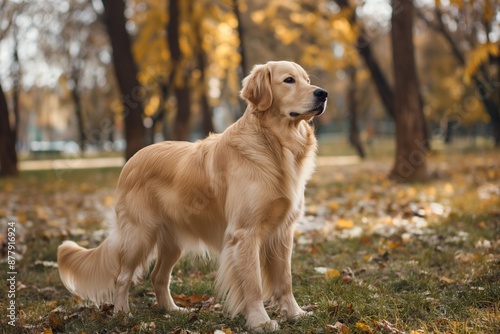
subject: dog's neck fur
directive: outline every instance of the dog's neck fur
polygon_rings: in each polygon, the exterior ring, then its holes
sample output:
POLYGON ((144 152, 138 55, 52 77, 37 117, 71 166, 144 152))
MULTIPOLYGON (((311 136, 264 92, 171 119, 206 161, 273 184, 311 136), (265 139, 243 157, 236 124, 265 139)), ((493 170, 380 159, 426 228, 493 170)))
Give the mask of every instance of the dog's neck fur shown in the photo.
POLYGON ((277 110, 273 110, 273 107, 265 111, 259 111, 249 106, 246 111, 242 119, 246 118, 245 122, 250 122, 255 124, 266 133, 268 133, 276 139, 282 147, 288 149, 296 159, 300 159, 301 156, 311 154, 316 155, 317 143, 314 133, 314 127, 308 123, 313 117, 290 118, 283 115, 277 110))
POLYGON ((303 179, 308 180, 314 171, 317 146, 317 141, 314 134, 314 127, 307 122, 311 119, 302 118, 301 120, 284 117, 278 110, 269 109, 263 112, 249 106, 244 114, 235 125, 246 133, 251 132, 262 139, 257 141, 264 143, 266 149, 271 150, 278 160, 284 159, 291 153, 297 174, 307 175, 303 179))

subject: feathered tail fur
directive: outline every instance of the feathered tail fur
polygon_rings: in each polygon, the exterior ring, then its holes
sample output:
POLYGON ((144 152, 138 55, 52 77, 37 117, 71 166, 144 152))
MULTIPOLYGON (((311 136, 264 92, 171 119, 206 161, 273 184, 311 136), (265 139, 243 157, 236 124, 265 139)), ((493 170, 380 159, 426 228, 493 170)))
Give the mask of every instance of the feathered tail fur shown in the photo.
POLYGON ((59 246, 57 256, 60 277, 66 288, 71 292, 98 304, 105 303, 112 303, 116 277, 119 275, 119 246, 114 243, 112 239, 108 237, 102 244, 95 248, 91 249, 86 249, 78 245, 72 241, 66 241, 59 246))

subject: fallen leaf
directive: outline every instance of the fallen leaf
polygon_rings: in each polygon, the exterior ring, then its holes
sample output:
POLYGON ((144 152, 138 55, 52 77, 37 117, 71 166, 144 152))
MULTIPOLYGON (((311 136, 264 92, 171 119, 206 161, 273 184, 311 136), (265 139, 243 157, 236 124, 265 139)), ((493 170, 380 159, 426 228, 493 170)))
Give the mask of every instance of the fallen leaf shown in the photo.
POLYGON ((444 187, 444 191, 449 194, 452 194, 454 192, 454 188, 452 184, 450 183, 446 183, 444 187))
POLYGON ((12 192, 14 188, 14 185, 13 184, 9 182, 10 183, 6 183, 4 187, 5 192, 12 192))
POLYGON ((354 225, 354 223, 352 220, 344 219, 343 220, 342 218, 338 220, 336 226, 340 229, 352 229, 354 225))
POLYGON ((340 276, 341 274, 339 270, 333 269, 328 269, 325 273, 326 278, 336 278, 340 276))
POLYGON ((390 249, 394 249, 400 246, 400 243, 399 242, 387 241, 386 244, 387 248, 390 249))
POLYGON ((360 322, 357 322, 356 325, 356 327, 360 329, 364 333, 368 333, 370 334, 374 332, 372 328, 368 325, 364 323, 360 322))
POLYGON ((344 334, 350 334, 351 332, 351 330, 344 324, 340 322, 336 322, 335 325, 327 325, 327 332, 331 333, 344 334))
POLYGON ((341 273, 342 277, 341 278, 342 282, 347 283, 348 283, 354 280, 354 274, 351 268, 348 267, 348 268, 343 269, 341 273))
POLYGON ((445 276, 442 276, 438 279, 441 281, 445 283, 450 284, 454 283, 456 280, 449 278, 445 276))
POLYGON ((340 204, 336 201, 330 201, 327 205, 327 207, 331 210, 329 211, 335 212, 340 208, 340 204))
POLYGON ((17 217, 17 221, 21 223, 26 223, 28 220, 28 218, 25 212, 20 212, 17 217))
POLYGON ((62 313, 62 308, 58 307, 50 312, 49 314, 48 321, 51 328, 51 329, 55 329, 57 331, 65 326, 64 325, 64 317, 62 313))
POLYGON ((392 324, 386 320, 379 321, 373 320, 374 325, 378 327, 380 329, 385 333, 396 334, 403 334, 404 332, 396 328, 395 325, 392 324))
POLYGON ((196 305, 201 302, 208 300, 211 297, 207 295, 193 295, 187 296, 183 294, 174 294, 173 297, 174 301, 180 306, 188 308, 196 305))
POLYGON ((322 267, 315 267, 314 270, 319 273, 322 274, 326 274, 326 273, 329 269, 330 268, 322 267))
POLYGON ((35 209, 37 216, 38 219, 45 222, 48 221, 48 214, 45 209, 41 206, 39 206, 39 205, 35 207, 35 209))
POLYGON ((214 331, 214 334, 233 334, 233 331, 231 329, 227 328, 223 328, 220 330, 218 329, 214 331))

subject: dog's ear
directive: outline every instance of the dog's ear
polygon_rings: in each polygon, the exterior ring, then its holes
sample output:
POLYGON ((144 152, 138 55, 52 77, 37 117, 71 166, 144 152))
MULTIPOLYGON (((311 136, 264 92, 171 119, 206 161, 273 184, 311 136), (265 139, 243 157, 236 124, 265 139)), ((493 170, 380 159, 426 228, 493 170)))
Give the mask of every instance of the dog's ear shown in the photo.
POLYGON ((248 76, 243 80, 240 95, 243 99, 255 106, 257 110, 262 111, 269 109, 273 101, 273 97, 271 85, 271 73, 268 65, 256 65, 248 76))

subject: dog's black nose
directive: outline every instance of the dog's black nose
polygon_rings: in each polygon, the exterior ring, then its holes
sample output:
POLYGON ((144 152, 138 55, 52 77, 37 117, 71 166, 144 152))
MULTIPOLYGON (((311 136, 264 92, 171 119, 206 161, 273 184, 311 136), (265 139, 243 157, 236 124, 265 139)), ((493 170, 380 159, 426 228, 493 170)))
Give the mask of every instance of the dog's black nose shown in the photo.
POLYGON ((313 94, 318 98, 318 100, 322 101, 322 102, 326 101, 328 94, 328 92, 326 90, 318 88, 319 89, 314 90, 313 94))

